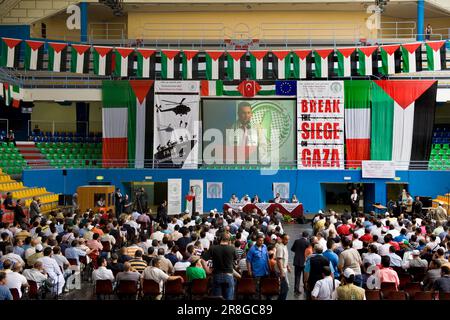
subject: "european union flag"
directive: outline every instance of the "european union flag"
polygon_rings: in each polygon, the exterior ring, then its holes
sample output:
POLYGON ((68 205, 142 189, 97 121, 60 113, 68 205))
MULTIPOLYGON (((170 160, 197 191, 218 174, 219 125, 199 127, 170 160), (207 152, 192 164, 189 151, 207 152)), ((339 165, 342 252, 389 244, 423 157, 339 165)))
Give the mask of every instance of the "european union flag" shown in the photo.
POLYGON ((281 80, 277 80, 276 83, 276 95, 289 96, 295 96, 297 92, 297 81, 293 80, 285 80, 287 81, 281 80))

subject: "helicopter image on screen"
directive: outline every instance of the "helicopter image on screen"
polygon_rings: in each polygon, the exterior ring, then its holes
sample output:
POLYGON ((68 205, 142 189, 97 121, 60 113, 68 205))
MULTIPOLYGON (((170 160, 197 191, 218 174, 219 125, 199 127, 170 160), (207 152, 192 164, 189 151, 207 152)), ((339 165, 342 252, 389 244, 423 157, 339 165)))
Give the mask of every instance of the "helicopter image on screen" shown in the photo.
POLYGON ((158 112, 168 112, 172 111, 177 115, 183 116, 181 115, 187 115, 191 110, 192 109, 185 104, 183 104, 183 103, 185 99, 184 97, 179 103, 177 102, 165 100, 160 100, 164 102, 165 102, 169 105, 174 105, 176 106, 166 109, 163 110, 161 104, 160 106, 156 105, 157 111, 158 112))

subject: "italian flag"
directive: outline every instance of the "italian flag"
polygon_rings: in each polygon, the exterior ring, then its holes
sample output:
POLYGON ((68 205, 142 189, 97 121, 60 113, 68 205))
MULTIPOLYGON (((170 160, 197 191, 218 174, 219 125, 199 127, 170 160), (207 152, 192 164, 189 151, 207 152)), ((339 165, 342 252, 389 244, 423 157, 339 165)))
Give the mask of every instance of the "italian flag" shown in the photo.
POLYGON ((104 76, 108 74, 109 75, 111 71, 111 59, 112 47, 97 46, 93 46, 93 60, 94 74, 104 76))
POLYGON ((203 80, 200 82, 201 88, 201 93, 200 91, 201 96, 222 96, 223 94, 223 88, 224 88, 222 80, 203 80))
POLYGON ((385 75, 395 74, 395 52, 399 49, 400 45, 390 45, 386 46, 381 46, 380 49, 381 58, 382 64, 381 69, 381 73, 385 75))
POLYGON ((370 95, 371 81, 359 80, 348 80, 344 82, 344 92, 345 130, 345 134, 347 168, 354 168, 361 167, 361 160, 370 160, 370 138, 371 132, 370 128, 371 120, 371 114, 370 103, 371 105, 370 95))
POLYGON ((67 44, 65 43, 55 43, 49 42, 48 45, 48 69, 49 71, 58 72, 62 72, 66 71, 66 64, 67 48, 67 44))
POLYGON ((223 55, 223 51, 205 51, 206 71, 206 78, 209 80, 215 80, 219 79, 219 60, 222 55, 223 55))
POLYGON ((378 46, 370 46, 368 47, 361 47, 357 49, 358 53, 358 71, 359 75, 366 76, 373 75, 373 57, 374 57, 373 53, 377 50, 378 46))
POLYGON ((420 57, 421 55, 421 47, 422 43, 415 43, 411 44, 403 44, 402 43, 401 48, 403 63, 403 72, 408 73, 416 72, 421 70, 421 65, 416 62, 418 62, 417 60, 421 61, 420 57))
POLYGON ((42 66, 44 43, 45 42, 38 41, 34 41, 26 40, 25 43, 26 43, 25 50, 25 61, 24 66, 25 70, 36 70, 41 68, 42 66))
POLYGON ((103 107, 102 111, 103 129, 103 167, 128 167, 129 162, 132 167, 143 168, 146 148, 146 132, 148 120, 147 109, 151 107, 151 89, 153 85, 153 80, 139 80, 111 81, 103 81, 102 92, 102 97, 103 107))
POLYGON ((223 89, 222 94, 225 96, 241 96, 245 97, 262 96, 273 96, 276 92, 276 88, 275 84, 259 84, 258 82, 251 80, 244 80, 237 85, 235 84, 231 84, 223 83, 223 89))
POLYGON ((246 54, 246 51, 228 51, 227 54, 227 71, 228 79, 231 80, 240 80, 241 78, 241 61, 242 57, 246 54))
POLYGON ((350 77, 352 74, 351 62, 351 57, 354 52, 355 52, 355 48, 340 48, 337 50, 338 66, 338 71, 337 73, 339 77, 350 77))
POLYGON ((442 70, 440 69, 445 69, 446 65, 445 48, 445 41, 435 41, 433 42, 426 42, 425 45, 426 46, 427 62, 428 70, 435 71, 442 70))
POLYGON ((72 44, 71 47, 71 72, 76 73, 88 73, 89 67, 89 52, 90 46, 88 45, 78 45, 72 44))
POLYGON ((155 50, 149 49, 139 49, 141 48, 137 49, 137 76, 141 78, 150 78, 150 72, 151 58, 155 52, 155 50))
POLYGON ((252 79, 259 80, 263 79, 263 66, 264 58, 267 54, 269 50, 259 50, 255 51, 250 51, 250 74, 252 79))
POLYGON ((6 38, 2 38, 2 43, 0 61, 0 66, 4 67, 13 68, 18 67, 19 50, 15 48, 23 41, 19 39, 6 38))
POLYGON ((293 69, 290 71, 293 72, 293 78, 298 79, 306 79, 307 77, 308 64, 307 63, 307 57, 311 54, 311 50, 295 50, 291 53, 293 64, 293 69))
POLYGON ((272 54, 277 58, 276 67, 277 72, 276 73, 276 78, 279 79, 289 79, 290 77, 291 65, 291 51, 283 50, 275 50, 277 51, 272 51, 272 54))
POLYGON ((318 78, 329 78, 329 73, 330 65, 329 63, 331 54, 335 51, 332 49, 322 49, 320 50, 316 50, 314 51, 315 71, 315 77, 318 78))
POLYGON ((182 78, 183 80, 192 79, 193 77, 193 60, 196 55, 197 55, 198 51, 199 50, 183 50, 181 54, 182 56, 182 78))
POLYGON ((113 73, 115 76, 122 77, 126 77, 128 76, 128 72, 130 65, 129 61, 130 59, 130 55, 134 52, 134 48, 128 48, 116 47, 114 51, 114 56, 115 54, 113 73))
POLYGON ((428 159, 431 150, 432 136, 436 103, 437 81, 431 80, 375 80, 371 89, 372 110, 371 127, 371 160, 393 160, 397 169, 402 170, 407 170, 411 161, 423 161, 428 159))
POLYGON ((161 50, 161 78, 164 79, 174 79, 175 75, 175 62, 176 56, 181 52, 178 50, 161 50))

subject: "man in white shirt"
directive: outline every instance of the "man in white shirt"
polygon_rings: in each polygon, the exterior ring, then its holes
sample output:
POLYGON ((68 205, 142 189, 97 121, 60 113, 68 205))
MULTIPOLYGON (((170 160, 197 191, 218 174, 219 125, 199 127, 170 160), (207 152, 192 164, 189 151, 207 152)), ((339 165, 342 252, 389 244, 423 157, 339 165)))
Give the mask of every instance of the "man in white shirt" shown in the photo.
POLYGON ((396 254, 395 251, 395 249, 392 245, 389 249, 389 253, 386 255, 390 257, 390 266, 393 267, 401 267, 403 262, 401 257, 396 254))
POLYGON ((157 240, 158 242, 162 242, 162 238, 163 239, 165 234, 162 232, 161 231, 161 227, 158 227, 157 231, 152 234, 151 236, 151 240, 157 240))
POLYGON ((331 271, 330 267, 326 266, 323 269, 323 279, 316 282, 314 288, 311 293, 312 300, 333 300, 333 293, 338 286, 340 285, 340 281, 335 279, 331 276, 331 271))
POLYGON ((23 259, 17 254, 13 253, 14 248, 10 246, 9 246, 7 247, 6 248, 6 254, 0 258, 0 260, 2 263, 6 260, 9 260, 13 262, 14 263, 20 263, 21 265, 25 265, 25 263, 23 259))
POLYGON ((6 279, 6 286, 10 289, 17 289, 19 294, 19 297, 22 297, 22 288, 25 288, 29 286, 26 278, 20 273, 22 269, 22 265, 18 263, 15 264, 11 271, 11 263, 8 259, 4 264, 4 268, 5 268, 4 272, 7 274, 6 279))
POLYGON ((112 270, 106 268, 107 264, 107 260, 103 257, 99 257, 98 260, 98 265, 99 265, 98 269, 94 270, 92 273, 92 279, 94 283, 98 280, 109 280, 114 281, 114 276, 112 270))
POLYGON ((200 232, 200 240, 199 240, 202 246, 205 250, 208 250, 210 246, 210 240, 206 237, 206 233, 204 230, 200 232))
MULTIPOLYGON (((143 280, 152 280, 158 283, 160 287, 160 292, 162 292, 163 291, 164 283, 169 280, 173 280, 180 279, 183 283, 183 278, 180 276, 170 276, 160 269, 160 257, 155 257, 152 261, 152 266, 146 267, 143 272, 141 280, 142 281, 141 286, 143 285, 143 280)), ((160 300, 162 296, 162 294, 161 294, 156 297, 157 300, 160 300)))
POLYGON ((53 279, 53 292, 56 294, 61 294, 65 283, 65 280, 62 272, 59 267, 58 263, 52 257, 52 247, 48 247, 44 249, 44 257, 38 259, 38 261, 42 262, 42 265, 49 278, 53 279))
POLYGON ((381 257, 378 253, 377 255, 377 249, 375 245, 374 244, 370 244, 368 247, 368 251, 367 253, 363 253, 362 257, 363 259, 363 264, 369 263, 371 265, 377 265, 381 263, 381 257))
POLYGON ((38 289, 48 277, 44 270, 43 271, 42 262, 38 261, 34 264, 34 265, 32 269, 27 269, 23 271, 23 275, 27 280, 36 282, 38 289))

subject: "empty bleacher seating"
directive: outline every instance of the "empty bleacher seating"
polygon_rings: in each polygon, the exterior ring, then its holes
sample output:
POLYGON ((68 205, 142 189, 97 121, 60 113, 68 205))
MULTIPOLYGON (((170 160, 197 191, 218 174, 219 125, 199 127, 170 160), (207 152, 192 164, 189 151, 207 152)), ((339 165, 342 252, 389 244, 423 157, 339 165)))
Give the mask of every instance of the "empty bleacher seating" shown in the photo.
POLYGON ((102 151, 102 147, 101 143, 83 143, 61 142, 57 143, 47 142, 37 142, 36 146, 44 156, 48 159, 51 166, 57 168, 90 168, 101 167, 102 151))
POLYGON ((5 173, 12 174, 20 174, 24 168, 28 168, 26 160, 24 160, 17 147, 11 142, 2 142, 0 146, 0 168, 2 168, 5 173))

